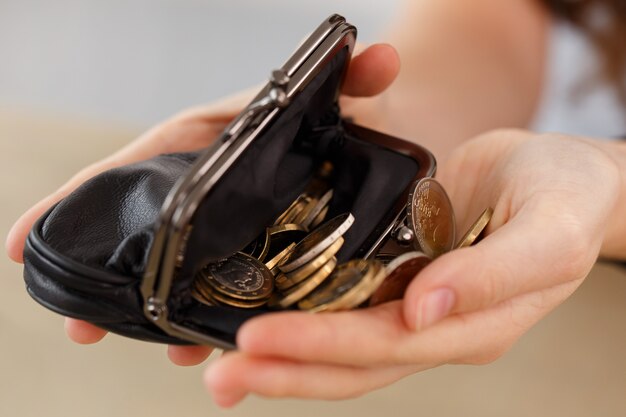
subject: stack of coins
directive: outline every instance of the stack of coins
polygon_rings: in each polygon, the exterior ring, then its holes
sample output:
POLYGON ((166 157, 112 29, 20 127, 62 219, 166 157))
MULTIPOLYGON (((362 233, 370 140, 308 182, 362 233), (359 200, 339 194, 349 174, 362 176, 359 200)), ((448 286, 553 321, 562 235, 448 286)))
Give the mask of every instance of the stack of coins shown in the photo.
POLYGON ((354 217, 348 213, 333 218, 308 234, 299 242, 290 244, 264 264, 251 256, 240 252, 230 257, 208 265, 198 275, 193 284, 192 296, 203 304, 228 306, 240 308, 256 308, 266 305, 271 308, 280 309, 289 308, 293 306, 314 312, 350 309, 360 306, 369 299, 382 283, 387 275, 383 264, 377 260, 356 259, 339 265, 335 256, 343 244, 344 240, 343 235, 354 222, 354 217))
POLYGON ((241 253, 237 253, 230 257, 208 265, 200 271, 193 283, 192 294, 196 299, 210 305, 224 305, 242 308, 256 308, 266 304, 273 292, 274 284, 274 278, 270 271, 263 263, 248 255, 241 253))
POLYGON ((309 234, 296 245, 283 262, 278 267, 280 271, 276 277, 275 284, 279 292, 270 302, 271 307, 287 308, 299 301, 312 291, 331 275, 337 265, 336 254, 340 249, 344 241, 342 235, 350 228, 354 221, 354 217, 350 214, 343 214, 332 219, 309 234))
POLYGON ((403 298, 404 292, 415 276, 435 258, 452 250, 470 246, 476 243, 490 221, 494 210, 488 207, 471 226, 467 232, 459 241, 455 243, 456 229, 456 222, 453 208, 449 198, 442 186, 435 180, 431 178, 426 178, 419 181, 410 195, 407 210, 407 221, 415 237, 417 251, 408 252, 396 257, 390 254, 380 253, 375 257, 385 264, 386 277, 370 299, 369 305, 376 305, 403 298))
POLYGON ((272 226, 266 228, 261 235, 241 251, 263 262, 276 256, 292 243, 297 243, 326 219, 333 194, 333 190, 329 187, 327 181, 333 167, 328 164, 323 164, 321 168, 306 189, 274 222, 272 226))
POLYGON ((414 235, 414 249, 398 256, 397 253, 381 251, 372 259, 354 259, 339 265, 336 256, 344 243, 344 235, 355 221, 353 214, 345 213, 323 223, 333 194, 326 181, 331 170, 325 165, 324 174, 318 175, 307 189, 260 236, 239 252, 230 257, 208 265, 200 271, 193 283, 191 294, 200 303, 239 308, 256 308, 264 306, 274 309, 298 308, 312 312, 346 310, 365 305, 372 306, 402 298, 407 287, 415 276, 435 258, 453 249, 469 246, 476 242, 489 222, 493 213, 492 209, 486 209, 462 239, 455 243, 456 224, 450 200, 443 189, 434 179, 428 178, 417 182, 409 198, 406 228, 414 235))
POLYGON ((310 230, 322 223, 328 213, 329 205, 333 195, 333 189, 324 190, 323 194, 316 194, 320 189, 307 191, 300 195, 284 213, 275 221, 274 225, 297 224, 301 226, 304 230, 310 230))
POLYGON ((347 310, 358 307, 368 300, 385 279, 386 275, 383 265, 379 261, 373 260, 356 259, 340 265, 326 281, 298 303, 298 308, 312 312, 347 310))

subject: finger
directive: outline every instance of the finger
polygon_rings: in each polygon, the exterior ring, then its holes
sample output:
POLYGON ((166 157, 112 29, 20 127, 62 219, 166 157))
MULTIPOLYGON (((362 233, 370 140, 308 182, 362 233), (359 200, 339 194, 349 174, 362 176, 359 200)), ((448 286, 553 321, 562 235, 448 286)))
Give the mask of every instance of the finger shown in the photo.
POLYGON ((191 366, 199 364, 208 358, 213 350, 213 348, 206 346, 183 346, 169 345, 167 352, 169 359, 175 364, 181 366, 191 366))
POLYGON ((276 358, 257 358, 238 352, 232 352, 213 362, 206 371, 204 379, 207 389, 211 392, 216 403, 223 407, 231 407, 243 400, 248 393, 254 393, 266 397, 285 397, 312 398, 330 400, 353 398, 396 381, 408 375, 424 369, 426 367, 407 366, 376 368, 363 368, 304 363, 276 358))
POLYGON ((345 312, 312 314, 301 312, 275 313, 252 319, 243 325, 237 336, 237 344, 241 352, 255 356, 287 358, 291 360, 355 366, 390 366, 411 364, 422 365, 439 364, 475 358, 481 360, 494 352, 501 354, 525 331, 570 294, 583 280, 570 282, 547 290, 522 295, 506 301, 488 309, 449 316, 435 325, 417 332, 410 329, 404 322, 401 302, 392 302, 372 308, 345 312))
POLYGON ((304 361, 312 361, 360 366, 377 365, 397 365, 395 351, 400 341, 410 333, 403 320, 401 302, 397 301, 366 309, 355 311, 313 314, 302 312, 285 312, 268 314, 248 320, 237 333, 237 346, 243 352, 255 355, 274 356, 304 361), (355 346, 367 346, 367 349, 354 349, 355 346))
POLYGON ((65 318, 65 330, 70 339, 75 342, 81 344, 92 344, 100 341, 108 332, 87 322, 70 318, 65 318))
POLYGON ((300 361, 356 366, 391 366, 418 363, 415 358, 419 357, 419 364, 437 363, 441 359, 458 354, 459 345, 448 345, 438 340, 422 336, 430 342, 410 352, 404 347, 417 335, 407 327, 403 318, 401 301, 396 301, 371 308, 341 312, 311 314, 304 312, 283 312, 264 315, 250 320, 244 324, 237 334, 237 345, 241 352, 257 356, 280 357, 300 361), (363 349, 355 349, 355 346, 363 346, 363 349))
POLYGON ((59 191, 48 196, 36 204, 24 213, 20 217, 11 228, 6 238, 5 247, 9 258, 18 263, 23 263, 23 251, 26 238, 34 222, 50 207, 61 199, 65 195, 59 191))
POLYGON ((560 225, 559 213, 550 213, 541 203, 531 208, 526 207, 507 223, 475 246, 454 251, 440 257, 423 270, 407 289, 404 299, 404 311, 406 323, 413 329, 420 330, 440 320, 450 314, 473 311, 493 306, 514 296, 584 278, 589 272, 597 256, 601 242, 593 242, 580 235, 578 225, 565 222, 560 225))
POLYGON ((39 202, 20 217, 10 230, 5 245, 9 257, 16 262, 23 262, 23 249, 26 238, 34 222, 47 210, 87 180, 107 170, 124 165, 151 158, 159 154, 177 152, 193 151, 208 145, 218 135, 251 95, 251 91, 246 91, 237 95, 225 98, 222 102, 196 107, 183 112, 176 116, 170 121, 153 128, 114 154, 83 169, 56 191, 39 202))
POLYGON ((350 63, 347 75, 343 85, 342 92, 347 95, 354 96, 367 97, 377 95, 386 89, 394 81, 398 74, 400 69, 400 60, 395 48, 387 44, 375 44, 365 49, 360 54, 353 57, 350 63))

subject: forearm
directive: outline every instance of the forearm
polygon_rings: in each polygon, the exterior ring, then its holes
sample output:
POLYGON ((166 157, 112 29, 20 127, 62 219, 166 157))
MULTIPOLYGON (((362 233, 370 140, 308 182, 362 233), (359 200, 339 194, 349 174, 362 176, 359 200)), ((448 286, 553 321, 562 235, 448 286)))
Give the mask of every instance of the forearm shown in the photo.
POLYGON ((385 38, 398 49, 402 64, 399 78, 392 87, 372 103, 361 119, 364 123, 400 136, 416 140, 434 152, 438 160, 443 161, 449 152, 461 142, 485 131, 500 127, 525 127, 531 119, 540 94, 547 34, 547 13, 538 7, 534 0, 478 0, 470 2, 463 0, 407 0, 399 10, 399 14, 385 38))

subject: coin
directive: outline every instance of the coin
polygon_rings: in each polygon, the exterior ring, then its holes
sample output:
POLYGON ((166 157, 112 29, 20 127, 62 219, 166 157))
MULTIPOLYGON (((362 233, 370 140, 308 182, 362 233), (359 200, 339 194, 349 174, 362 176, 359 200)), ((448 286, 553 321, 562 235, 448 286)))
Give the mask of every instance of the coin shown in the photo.
POLYGON ((217 304, 216 303, 212 298, 213 297, 205 295, 204 291, 198 287, 199 286, 194 285, 191 290, 190 295, 197 301, 201 303, 209 306, 213 306, 217 304))
POLYGON ((354 221, 354 217, 349 213, 345 213, 334 218, 325 223, 306 236, 303 240, 298 243, 291 253, 288 259, 280 268, 285 273, 290 272, 302 266, 316 257, 320 254, 337 240, 350 228, 354 221))
POLYGON ((292 222, 297 224, 304 225, 304 221, 315 207, 316 207, 319 202, 319 199, 311 196, 307 196, 308 198, 307 204, 304 207, 293 220, 292 222))
POLYGON ((325 206, 322 210, 312 221, 309 227, 309 229, 313 229, 320 225, 325 219, 327 215, 329 210, 329 206, 325 206))
POLYGON ((270 237, 269 248, 266 255, 266 258, 272 259, 279 253, 283 251, 287 247, 293 243, 298 243, 308 234, 305 228, 299 224, 291 223, 289 224, 275 225, 268 228, 267 231, 270 237))
POLYGON ((385 253, 380 253, 376 254, 375 259, 382 263, 385 266, 392 262, 392 261, 398 257, 399 256, 395 254, 385 253))
POLYGON ((309 228, 313 223, 320 213, 326 208, 327 208, 333 195, 333 190, 331 189, 326 192, 320 199, 314 200, 316 204, 307 212, 305 210, 306 216, 301 222, 301 223, 305 228, 309 228))
POLYGON ((410 227, 412 227, 421 250, 427 255, 433 258, 451 250, 455 243, 455 221, 453 209, 450 200, 442 186, 435 180, 431 178, 424 178, 418 181, 409 198, 409 203, 407 211, 407 219, 410 227))
POLYGON ((327 304, 326 311, 346 310, 353 309, 361 305, 369 299, 373 293, 377 290, 384 280, 386 276, 384 266, 380 262, 373 260, 370 261, 370 268, 364 276, 362 280, 341 297, 333 302, 327 304))
POLYGON ((399 256, 390 262, 385 268, 386 277, 379 287, 372 295, 369 302, 370 307, 394 300, 402 299, 407 287, 416 275, 426 266, 431 262, 431 258, 421 252, 414 251, 406 253, 399 256))
POLYGON ((329 261, 308 278, 286 292, 285 292, 284 297, 280 298, 276 301, 276 305, 283 308, 287 308, 294 304, 306 296, 331 275, 337 263, 337 259, 333 256, 329 261))
POLYGON ((266 257, 270 247, 270 236, 266 228, 259 237, 252 242, 245 248, 241 252, 250 256, 262 262, 266 257))
POLYGON ((382 265, 376 261, 369 261, 361 259, 354 259, 336 267, 332 274, 323 284, 318 287, 298 303, 298 308, 312 312, 317 312, 331 309, 342 301, 342 297, 349 293, 351 289, 355 288, 371 270, 373 266, 382 269, 382 265))
POLYGON ((245 300, 229 297, 221 293, 217 292, 213 292, 211 295, 216 302, 220 305, 224 305, 232 307, 241 308, 257 308, 262 306, 266 304, 270 298, 269 296, 265 298, 256 300, 245 300))
POLYGON ((317 257, 303 266, 293 271, 286 273, 280 272, 275 275, 275 287, 281 291, 285 292, 290 290, 297 285, 306 280, 307 280, 321 268, 329 262, 340 249, 344 241, 343 236, 339 239, 317 257))
POLYGON ((302 194, 275 220, 274 225, 286 224, 293 223, 293 221, 298 215, 306 206, 310 199, 307 195, 302 194))
POLYGON ((265 266, 271 271, 277 266, 279 265, 281 261, 285 259, 286 257, 296 245, 295 243, 292 243, 284 249, 279 253, 276 255, 269 261, 265 263, 265 266))
POLYGON ((291 282, 287 276, 283 273, 279 269, 277 274, 275 274, 275 287, 279 290, 285 290, 297 284, 292 282, 291 282))
POLYGON ((456 246, 457 249, 469 246, 471 246, 481 234, 484 230, 490 221, 493 215, 493 209, 489 207, 485 210, 474 224, 470 228, 465 235, 461 238, 456 246))
POLYGON ((288 279, 295 284, 296 284, 310 275, 318 269, 339 252, 344 242, 344 238, 340 237, 317 257, 301 267, 285 274, 288 279))
MULTIPOLYGON (((229 297, 244 300, 256 300, 269 297, 273 289, 273 277, 270 271, 263 263, 248 255, 241 253, 237 253, 230 257, 208 265, 203 269, 200 273, 209 285, 218 292, 229 297)), ((217 294, 213 294, 215 298, 221 301, 217 294)))

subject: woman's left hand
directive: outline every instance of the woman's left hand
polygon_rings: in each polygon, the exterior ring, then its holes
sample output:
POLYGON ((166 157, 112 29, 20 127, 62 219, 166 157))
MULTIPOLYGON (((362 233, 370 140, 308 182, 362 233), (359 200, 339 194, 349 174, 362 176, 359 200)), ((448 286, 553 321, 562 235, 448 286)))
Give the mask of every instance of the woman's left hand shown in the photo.
POLYGON ((494 207, 494 213, 485 238, 475 246, 452 251, 436 259, 414 279, 402 300, 360 310, 332 313, 280 312, 249 320, 239 331, 237 340, 239 351, 226 354, 210 364, 205 376, 206 386, 220 406, 233 406, 250 393, 271 397, 338 399, 354 397, 387 385, 407 375, 444 364, 486 364, 500 357, 533 325, 572 294, 591 269, 603 243, 607 221, 613 211, 621 185, 619 170, 613 158, 591 141, 555 135, 535 135, 521 131, 497 131, 476 138, 459 147, 441 170, 438 177, 449 193, 463 230, 487 207, 494 207))

